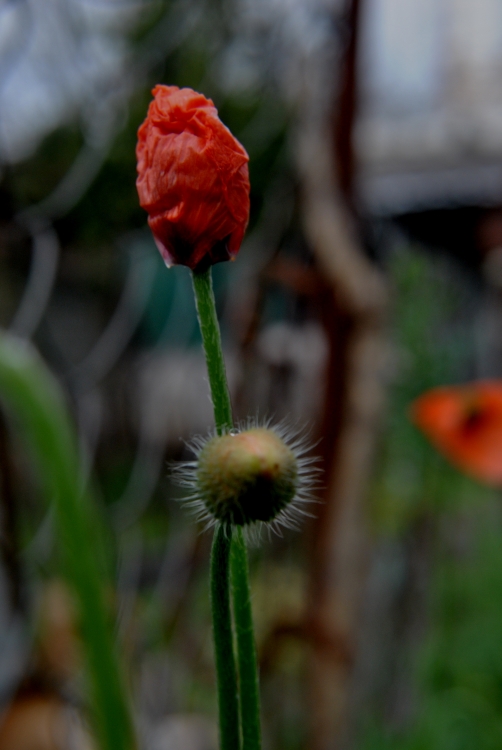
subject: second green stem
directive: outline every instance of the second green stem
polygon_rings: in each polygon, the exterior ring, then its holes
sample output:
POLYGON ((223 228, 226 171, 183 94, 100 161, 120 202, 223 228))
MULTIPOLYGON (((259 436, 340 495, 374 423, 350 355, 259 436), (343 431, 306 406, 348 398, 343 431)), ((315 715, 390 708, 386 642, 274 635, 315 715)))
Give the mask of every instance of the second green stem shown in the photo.
POLYGON ((238 656, 240 705, 243 750, 259 750, 261 746, 261 737, 259 699, 259 687, 256 650, 250 597, 247 552, 242 529, 238 528, 234 534, 231 555, 231 567, 233 606, 237 638, 238 656))

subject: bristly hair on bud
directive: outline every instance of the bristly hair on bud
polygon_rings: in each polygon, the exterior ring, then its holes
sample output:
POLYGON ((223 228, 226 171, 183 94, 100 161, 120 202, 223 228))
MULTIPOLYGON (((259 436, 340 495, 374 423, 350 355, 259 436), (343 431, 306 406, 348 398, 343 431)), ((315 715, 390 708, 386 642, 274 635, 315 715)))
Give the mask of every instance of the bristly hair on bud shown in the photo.
POLYGON ((205 530, 219 524, 227 528, 237 526, 258 533, 265 528, 280 533, 282 527, 297 529, 301 520, 312 515, 304 506, 314 502, 313 492, 319 487, 320 468, 316 467, 317 458, 310 456, 312 446, 306 435, 298 435, 284 423, 274 426, 269 421, 262 423, 255 419, 250 419, 233 430, 221 436, 210 434, 205 438, 197 437, 187 446, 195 453, 195 460, 184 462, 174 467, 173 477, 178 485, 191 491, 183 502, 205 526, 205 530))

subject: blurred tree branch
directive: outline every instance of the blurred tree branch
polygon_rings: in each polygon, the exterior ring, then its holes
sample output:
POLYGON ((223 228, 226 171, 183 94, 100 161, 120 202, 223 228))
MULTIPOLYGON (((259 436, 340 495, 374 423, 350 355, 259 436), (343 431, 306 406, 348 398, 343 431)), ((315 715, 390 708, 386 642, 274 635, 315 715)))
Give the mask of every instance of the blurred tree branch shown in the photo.
MULTIPOLYGON (((342 640, 348 653, 354 652, 358 636, 368 548, 367 514, 366 501, 384 393, 383 369, 387 352, 386 331, 387 290, 383 276, 367 256, 355 228, 355 218, 350 210, 353 169, 352 132, 357 94, 354 68, 357 48, 356 34, 360 2, 353 0, 344 4, 334 3, 334 16, 338 23, 349 27, 348 40, 335 77, 334 103, 337 123, 336 138, 332 136, 332 112, 320 97, 323 86, 314 84, 305 90, 298 130, 298 163, 303 202, 303 219, 306 235, 325 280, 332 290, 323 313, 331 349, 327 375, 323 449, 327 486, 315 525, 307 619, 314 631, 342 640)), ((309 747, 313 750, 329 750, 345 746, 349 741, 350 723, 351 665, 346 660, 328 659, 323 641, 313 641, 310 660, 308 696, 310 708, 311 733, 309 747)), ((326 79, 326 71, 316 69, 314 61, 312 73, 317 81, 326 79)))

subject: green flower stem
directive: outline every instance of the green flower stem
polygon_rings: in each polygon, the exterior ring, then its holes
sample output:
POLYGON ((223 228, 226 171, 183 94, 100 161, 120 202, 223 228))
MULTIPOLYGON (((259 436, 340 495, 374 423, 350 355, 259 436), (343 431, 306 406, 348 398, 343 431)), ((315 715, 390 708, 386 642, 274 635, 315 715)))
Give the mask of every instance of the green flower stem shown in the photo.
POLYGON ((37 461, 46 494, 53 501, 58 534, 64 552, 65 572, 75 593, 91 689, 91 701, 94 721, 102 750, 132 750, 136 747, 132 720, 115 649, 112 627, 106 605, 99 560, 99 529, 89 497, 83 493, 80 484, 78 455, 75 435, 58 384, 32 347, 19 339, 6 335, 0 335, 0 399, 14 419, 37 461))
POLYGON ((242 730, 243 750, 261 750, 261 737, 259 699, 259 687, 256 648, 254 636, 249 584, 247 551, 242 529, 238 528, 235 534, 232 546, 231 561, 231 571, 234 615, 237 635, 240 699, 240 706, 242 730))
MULTIPOLYGON (((239 706, 234 699, 237 694, 234 651, 233 651, 230 607, 226 603, 229 598, 229 555, 232 548, 233 605, 237 639, 240 691, 240 710, 241 732, 245 750, 258 750, 261 746, 258 677, 249 590, 247 556, 242 530, 238 529, 231 544, 224 529, 220 527, 216 532, 213 543, 211 575, 212 606, 218 682, 221 743, 221 749, 238 750, 241 741, 233 735, 224 738, 224 721, 233 728, 235 724, 235 717, 230 720, 226 713, 231 712, 238 717, 239 706), (218 656, 220 649, 225 652, 218 656)), ((197 309, 207 364, 217 432, 222 435, 233 427, 232 411, 225 370, 211 278, 211 268, 202 274, 192 273, 197 309)))
POLYGON ((218 682, 218 695, 220 738, 220 750, 237 750, 241 748, 238 695, 230 606, 229 583, 230 552, 232 544, 232 534, 220 525, 215 532, 211 556, 211 597, 216 667, 218 682))
POLYGON ((210 267, 207 271, 192 274, 193 284, 200 327, 206 359, 210 387, 214 411, 216 429, 219 436, 233 428, 231 401, 228 388, 219 327, 216 312, 210 267))
MULTIPOLYGON (((237 675, 235 661, 230 602, 230 555, 232 535, 221 526, 216 530, 213 540, 210 577, 213 632, 217 679, 220 737, 220 750, 240 750, 241 744, 240 733, 237 675)), ((230 430, 233 425, 231 405, 221 344, 221 337, 216 312, 210 267, 206 272, 192 274, 193 283, 198 317, 206 360, 217 433, 221 435, 230 430)))

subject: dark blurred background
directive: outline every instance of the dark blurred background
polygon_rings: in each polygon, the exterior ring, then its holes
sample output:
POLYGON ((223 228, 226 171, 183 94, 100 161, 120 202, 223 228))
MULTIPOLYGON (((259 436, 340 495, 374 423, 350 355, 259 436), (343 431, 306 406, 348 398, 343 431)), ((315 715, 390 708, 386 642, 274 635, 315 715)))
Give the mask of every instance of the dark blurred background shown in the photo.
MULTIPOLYGON (((214 280, 235 414, 285 419, 312 437, 325 474, 314 516, 299 533, 265 539, 251 551, 253 604, 260 662, 265 750, 498 750, 502 745, 502 519, 499 495, 455 473, 407 421, 411 400, 431 386, 502 375, 502 4, 491 0, 0 0, 0 325, 34 342, 64 389, 77 426, 85 478, 92 482, 108 527, 115 586, 110 593, 118 614, 117 636, 124 652, 143 747, 147 750, 214 750, 216 708, 207 587, 209 536, 201 533, 179 502, 183 494, 170 480, 170 463, 190 457, 185 441, 212 428, 212 416, 188 270, 182 267, 166 270, 152 240, 135 189, 135 142, 156 82, 189 86, 213 99, 223 120, 249 152, 252 191, 250 227, 236 263, 214 266, 214 280)), ((59 553, 51 515, 27 457, 1 418, 0 423, 0 750, 89 750, 93 746, 85 728, 85 695, 71 599, 60 579, 59 553)))

